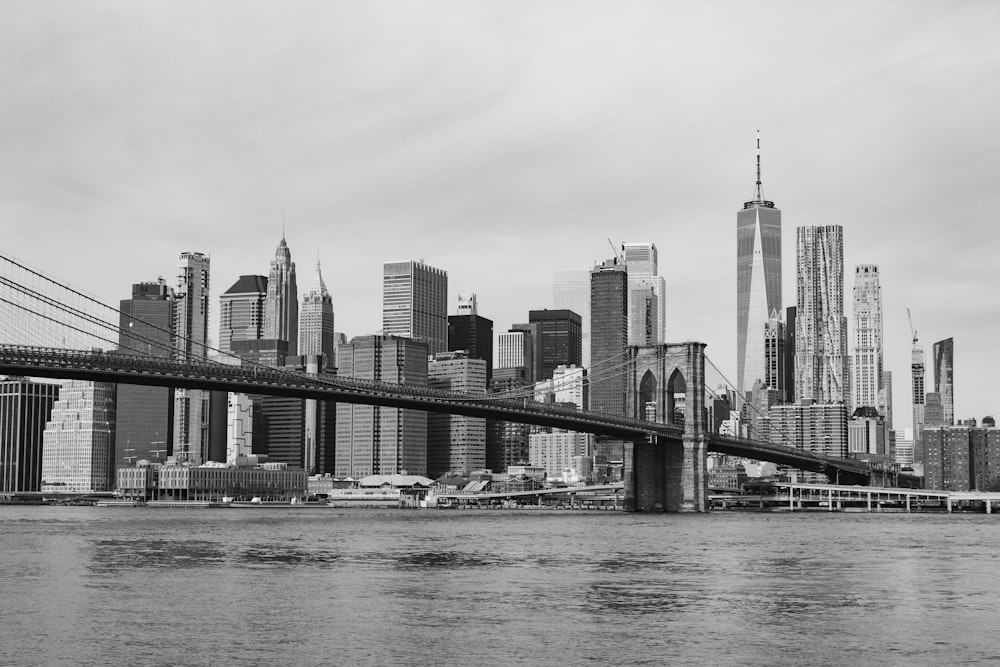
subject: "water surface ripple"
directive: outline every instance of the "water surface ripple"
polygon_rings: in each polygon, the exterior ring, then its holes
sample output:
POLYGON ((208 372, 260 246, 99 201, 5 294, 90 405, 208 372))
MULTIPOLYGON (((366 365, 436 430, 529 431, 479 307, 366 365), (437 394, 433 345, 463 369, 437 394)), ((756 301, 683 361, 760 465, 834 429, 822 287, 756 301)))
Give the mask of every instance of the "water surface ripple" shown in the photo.
POLYGON ((417 511, 328 509, 246 509, 194 510, 0 506, 0 665, 428 664, 433 662, 505 665, 576 664, 840 665, 845 664, 994 664, 1000 661, 1000 548, 1000 517, 980 515, 776 514, 628 515, 618 513, 417 511))

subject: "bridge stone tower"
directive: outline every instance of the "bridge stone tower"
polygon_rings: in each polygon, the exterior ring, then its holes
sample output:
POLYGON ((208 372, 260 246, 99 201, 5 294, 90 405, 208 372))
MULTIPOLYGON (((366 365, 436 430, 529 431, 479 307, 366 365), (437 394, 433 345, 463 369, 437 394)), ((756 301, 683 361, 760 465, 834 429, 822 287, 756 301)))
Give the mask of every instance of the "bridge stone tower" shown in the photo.
POLYGON ((704 405, 705 361, 705 344, 697 342, 635 347, 629 349, 629 379, 627 406, 629 416, 678 426, 677 437, 658 437, 626 443, 624 461, 625 507, 627 511, 707 512, 706 414, 704 405), (679 408, 681 394, 684 400, 683 414, 679 408))

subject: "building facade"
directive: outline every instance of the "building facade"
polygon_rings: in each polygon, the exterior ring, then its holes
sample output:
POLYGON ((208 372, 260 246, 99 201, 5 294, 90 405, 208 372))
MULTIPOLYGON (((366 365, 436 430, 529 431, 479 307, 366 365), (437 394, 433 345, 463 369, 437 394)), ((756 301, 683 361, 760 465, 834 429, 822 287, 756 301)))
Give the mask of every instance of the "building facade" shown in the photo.
POLYGON ((570 310, 581 316, 581 349, 582 365, 589 368, 591 363, 590 357, 591 351, 590 331, 591 321, 590 313, 591 297, 590 272, 585 270, 555 272, 553 276, 553 308, 559 310, 570 310))
POLYGON ((764 386, 775 391, 778 397, 778 402, 786 402, 785 372, 786 350, 786 329, 778 311, 774 311, 765 326, 764 337, 764 377, 762 378, 764 386))
POLYGON ((0 492, 36 492, 40 490, 42 471, 43 433, 59 394, 59 384, 41 383, 24 378, 8 378, 0 379, 0 492))
POLYGON ((621 372, 625 360, 628 338, 628 275, 626 266, 611 258, 591 269, 591 358, 589 402, 591 410, 624 417, 626 409, 627 373, 621 372))
POLYGON ((924 350, 918 347, 915 335, 911 352, 911 378, 912 400, 912 420, 914 436, 914 450, 915 462, 921 462, 923 449, 921 439, 923 431, 926 395, 925 380, 925 361, 924 350))
POLYGON ((737 216, 737 391, 742 397, 755 381, 765 379, 765 327, 773 312, 782 308, 781 212, 772 202, 765 199, 762 191, 760 167, 760 145, 758 132, 757 143, 757 177, 754 198, 745 203, 737 216))
POLYGON ((448 330, 447 303, 448 284, 446 271, 426 265, 422 261, 385 262, 383 269, 383 334, 387 336, 405 337, 424 343, 431 355, 448 351, 448 330))
MULTIPOLYGON (((379 406, 338 403, 336 419, 336 459, 335 474, 340 477, 361 477, 374 474, 406 474, 425 475, 427 463, 427 413, 423 411, 379 406)), ((427 387, 427 344, 413 339, 382 335, 358 336, 340 350, 340 367, 337 375, 341 377, 427 387)))
POLYGON ((219 351, 225 355, 232 354, 234 341, 259 340, 264 338, 265 303, 268 292, 268 278, 258 275, 242 275, 220 298, 220 320, 218 346, 219 351))
POLYGON ((525 369, 526 378, 530 382, 534 382, 534 348, 532 338, 529 332, 521 330, 513 330, 500 334, 498 341, 497 360, 496 369, 504 369, 521 368, 525 369))
POLYGON ((491 379, 494 362, 494 350, 493 321, 479 315, 476 295, 472 294, 465 298, 458 296, 459 305, 457 314, 448 316, 448 345, 449 351, 467 351, 469 358, 480 359, 486 362, 487 370, 487 387, 491 379))
POLYGON ((879 403, 879 394, 882 389, 883 365, 883 337, 881 288, 879 282, 879 266, 866 264, 855 267, 855 282, 853 290, 853 312, 854 346, 852 360, 851 402, 856 407, 877 407, 879 403))
POLYGON ((666 290, 664 278, 658 275, 658 252, 654 242, 628 242, 622 244, 622 253, 628 273, 629 291, 629 345, 658 345, 665 342, 666 303, 666 290))
POLYGON ((296 356, 298 345, 298 328, 299 324, 298 307, 299 299, 297 286, 295 265, 292 261, 290 251, 283 235, 276 249, 275 256, 271 262, 267 285, 264 318, 264 338, 287 341, 289 356, 296 356))
POLYGON ((844 314, 843 229, 840 225, 797 227, 797 294, 795 367, 796 379, 795 396, 798 401, 811 400, 818 403, 850 403, 849 361, 847 343, 847 320, 844 314))
MULTIPOLYGON (((141 460, 160 461, 173 454, 175 394, 174 388, 139 385, 119 384, 117 388, 115 438, 115 466, 121 466, 141 460)), ((173 358, 177 344, 175 340, 175 292, 161 277, 158 281, 133 284, 131 298, 120 301, 119 351, 123 354, 137 354, 160 358, 173 358)))
POLYGON ((43 434, 41 491, 56 493, 87 493, 111 490, 115 481, 114 467, 115 385, 110 383, 98 383, 80 380, 65 380, 62 385, 43 434))
MULTIPOLYGON (((210 295, 210 257, 199 252, 185 252, 180 255, 178 285, 175 294, 175 354, 178 361, 199 360, 207 358, 209 301, 210 295)), ((174 393, 173 428, 173 455, 187 461, 198 463, 208 459, 210 408, 210 393, 202 390, 178 388, 174 393)))
POLYGON ((552 378, 555 368, 561 365, 582 365, 582 320, 578 314, 570 310, 529 310, 529 323, 536 334, 533 344, 536 370, 535 381, 552 378))
POLYGON ((943 424, 948 425, 954 424, 954 396, 953 365, 954 341, 952 337, 936 342, 933 346, 934 361, 935 367, 934 384, 935 392, 940 394, 943 413, 943 424))
POLYGON ((312 284, 301 300, 298 355, 323 355, 325 367, 335 367, 335 345, 334 312, 332 304, 332 298, 323 278, 318 258, 312 284))
MULTIPOLYGON (((486 419, 443 413, 427 413, 427 475, 435 479, 448 472, 452 472, 463 475, 486 467, 486 419)), ((428 363, 428 386, 435 389, 485 395, 487 391, 486 376, 487 366, 484 360, 472 358, 463 352, 449 352, 434 355, 428 363)))

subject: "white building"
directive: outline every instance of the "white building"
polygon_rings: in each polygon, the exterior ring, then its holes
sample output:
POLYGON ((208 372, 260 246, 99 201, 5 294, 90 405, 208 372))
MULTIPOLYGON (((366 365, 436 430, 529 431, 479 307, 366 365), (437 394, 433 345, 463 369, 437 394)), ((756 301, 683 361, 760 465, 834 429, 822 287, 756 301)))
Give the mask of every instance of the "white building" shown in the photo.
POLYGON ((855 283, 853 293, 854 306, 853 311, 854 344, 852 362, 852 393, 851 402, 854 407, 875 407, 879 406, 883 366, 883 337, 881 288, 879 282, 879 266, 866 264, 857 266, 855 270, 855 283))
POLYGON ((629 345, 657 345, 664 343, 665 333, 665 316, 666 312, 665 295, 666 288, 664 278, 658 275, 658 252, 655 244, 650 242, 621 244, 628 273, 629 307, 629 320, 628 329, 629 345))
MULTIPOLYGON (((207 357, 210 280, 210 257, 199 252, 185 252, 180 255, 178 285, 175 295, 175 326, 177 359, 182 361, 203 359, 207 357)), ((187 460, 197 464, 207 459, 210 392, 202 390, 178 388, 175 392, 173 451, 178 460, 187 460)))
POLYGON ((115 386, 110 383, 97 383, 80 380, 65 380, 62 385, 43 434, 41 491, 52 493, 66 492, 87 493, 110 490, 115 482, 114 467, 115 386))
POLYGON ((529 436, 529 461, 531 465, 544 468, 548 478, 563 478, 569 476, 585 478, 588 473, 584 470, 577 470, 580 462, 573 459, 577 457, 591 458, 593 451, 593 435, 589 434, 558 430, 551 433, 534 433, 529 436))
POLYGON ((252 453, 253 413, 253 402, 246 394, 229 392, 228 398, 227 464, 235 465, 238 457, 246 457, 252 453))
MULTIPOLYGON (((486 419, 443 413, 428 413, 427 428, 427 469, 430 476, 435 478, 448 472, 465 473, 486 467, 486 419)), ((485 360, 471 358, 464 352, 448 352, 435 355, 428 363, 428 374, 427 383, 429 387, 443 390, 485 395, 487 390, 486 382, 487 364, 485 360)))
POLYGON ((849 405, 851 397, 847 337, 847 320, 844 314, 843 228, 839 225, 797 227, 797 303, 795 341, 795 399, 801 401, 811 400, 821 404, 842 402, 849 405))

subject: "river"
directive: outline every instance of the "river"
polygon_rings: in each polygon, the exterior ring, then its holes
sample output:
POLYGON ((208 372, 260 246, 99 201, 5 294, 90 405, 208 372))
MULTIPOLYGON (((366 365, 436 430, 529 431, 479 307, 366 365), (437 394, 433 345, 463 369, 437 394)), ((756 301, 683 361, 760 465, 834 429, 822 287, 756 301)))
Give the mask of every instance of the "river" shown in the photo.
POLYGON ((330 509, 325 508, 169 509, 4 506, 0 510, 0 665, 333 665, 518 664, 733 665, 994 664, 1000 661, 1000 516, 920 514, 718 513, 695 515, 633 515, 614 512, 330 509))

